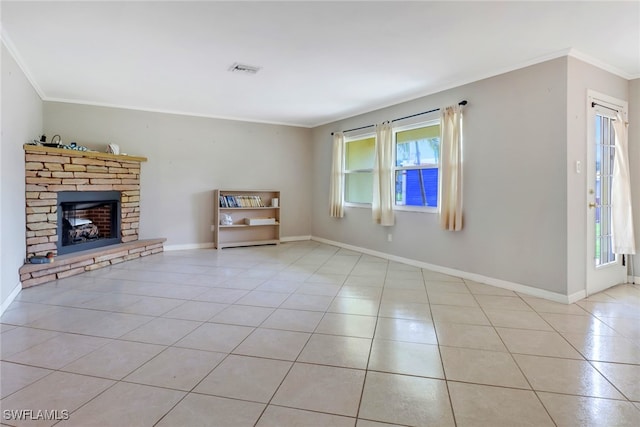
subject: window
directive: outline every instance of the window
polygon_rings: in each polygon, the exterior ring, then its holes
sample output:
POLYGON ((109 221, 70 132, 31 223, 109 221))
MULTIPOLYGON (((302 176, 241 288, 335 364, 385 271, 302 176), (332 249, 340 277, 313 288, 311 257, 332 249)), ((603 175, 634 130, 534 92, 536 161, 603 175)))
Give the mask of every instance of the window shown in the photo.
POLYGON ((396 146, 395 157, 395 206, 426 207, 437 208, 439 186, 438 177, 438 168, 440 153, 440 122, 436 120, 419 126, 395 132, 395 142, 396 146))
POLYGON ((345 141, 345 200, 347 203, 372 204, 373 180, 373 168, 375 153, 375 136, 368 136, 368 137, 345 141))
MULTIPOLYGON (((395 139, 395 206, 412 209, 436 208, 438 199, 438 171, 440 143, 440 120, 435 120, 403 128, 394 132, 395 139)), ((345 141, 345 202, 355 204, 372 204, 373 174, 373 167, 375 155, 375 135, 368 135, 345 141)))

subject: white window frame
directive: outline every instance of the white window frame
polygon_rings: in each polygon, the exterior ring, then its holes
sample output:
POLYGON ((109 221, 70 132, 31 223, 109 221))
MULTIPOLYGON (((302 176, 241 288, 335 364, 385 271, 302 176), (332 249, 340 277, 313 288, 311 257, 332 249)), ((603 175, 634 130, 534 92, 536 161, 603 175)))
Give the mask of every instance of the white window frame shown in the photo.
POLYGON ((346 161, 347 145, 351 142, 353 142, 371 138, 376 138, 375 132, 368 132, 359 134, 355 135, 352 135, 348 137, 345 136, 344 145, 344 160, 343 169, 345 178, 344 183, 344 196, 345 198, 344 203, 345 207, 368 208, 370 209, 372 205, 372 202, 366 203, 354 202, 350 202, 346 200, 347 194, 347 176, 349 173, 353 174, 370 172, 369 173, 373 174, 373 166, 369 169, 356 169, 352 170, 346 169, 346 161))
MULTIPOLYGON (((437 125, 441 126, 441 122, 440 118, 433 118, 431 119, 409 124, 399 127, 394 127, 393 132, 394 153, 393 158, 393 170, 394 182, 398 170, 407 170, 426 169, 425 165, 402 167, 396 167, 397 139, 396 137, 397 133, 409 130, 437 125)), ((415 206, 401 205, 396 205, 394 200, 394 206, 393 209, 397 211, 404 211, 426 213, 438 213, 438 207, 415 206)), ((439 169, 440 167, 440 161, 438 158, 438 163, 434 165, 439 169)), ((440 192, 440 181, 438 181, 438 195, 440 192)), ((394 199, 395 201, 395 185, 394 187, 394 199)))

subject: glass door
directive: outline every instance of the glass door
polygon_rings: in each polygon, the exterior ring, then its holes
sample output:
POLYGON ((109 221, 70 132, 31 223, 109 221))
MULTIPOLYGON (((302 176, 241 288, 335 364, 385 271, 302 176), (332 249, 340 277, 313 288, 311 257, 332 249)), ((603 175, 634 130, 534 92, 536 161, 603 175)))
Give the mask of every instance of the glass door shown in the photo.
POLYGON ((622 256, 613 253, 612 238, 612 196, 613 168, 615 156, 615 134, 613 126, 616 110, 622 110, 625 103, 602 95, 597 97, 589 96, 587 120, 587 160, 588 164, 587 189, 587 254, 586 294, 590 295, 601 291, 617 284, 626 282, 626 267, 622 265, 622 256))

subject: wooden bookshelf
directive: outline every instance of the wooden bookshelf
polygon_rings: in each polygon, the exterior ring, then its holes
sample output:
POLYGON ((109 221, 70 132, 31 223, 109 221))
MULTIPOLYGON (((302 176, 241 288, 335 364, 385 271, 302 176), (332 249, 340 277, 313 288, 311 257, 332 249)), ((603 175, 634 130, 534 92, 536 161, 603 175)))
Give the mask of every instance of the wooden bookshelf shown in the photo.
POLYGON ((214 244, 216 249, 221 249, 227 247, 232 247, 274 244, 280 244, 280 192, 269 190, 226 190, 216 189, 214 193, 214 244), (231 224, 223 224, 223 218, 228 214, 231 218, 231 224), (274 198, 279 201, 276 207, 273 202, 274 198), (247 222, 258 222, 258 224, 251 224, 247 222))

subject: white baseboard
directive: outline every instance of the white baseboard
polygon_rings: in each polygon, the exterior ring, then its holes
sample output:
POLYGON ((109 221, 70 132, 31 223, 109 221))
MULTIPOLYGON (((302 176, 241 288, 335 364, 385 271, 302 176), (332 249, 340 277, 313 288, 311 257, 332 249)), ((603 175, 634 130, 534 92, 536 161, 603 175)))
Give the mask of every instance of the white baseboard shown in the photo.
POLYGON ((18 295, 22 289, 22 285, 19 281, 18 283, 13 289, 10 293, 8 297, 1 303, 0 308, 0 317, 15 299, 18 295))
POLYGON ((171 245, 165 245, 164 248, 165 251, 177 251, 182 250, 203 249, 207 249, 215 247, 213 242, 208 242, 206 243, 191 244, 171 245))
MULTIPOLYGON (((209 242, 205 243, 191 244, 169 245, 165 245, 164 248, 165 251, 178 251, 182 250, 205 249, 210 249, 215 247, 214 242, 209 242)), ((280 240, 282 242, 307 241, 312 239, 310 235, 304 235, 302 236, 291 236, 281 237, 280 240)))
POLYGON ((567 296, 567 304, 571 304, 575 302, 583 299, 587 297, 587 295, 586 290, 583 290, 576 292, 567 296))
MULTIPOLYGON (((532 296, 566 304, 573 303, 586 297, 586 292, 583 290, 570 295, 566 295, 517 283, 441 266, 368 249, 360 247, 309 235, 304 235, 300 236, 291 236, 281 237, 280 242, 289 242, 313 240, 322 243, 360 252, 369 255, 422 268, 428 269, 433 271, 509 290, 532 296)), ((166 245, 163 250, 170 251, 201 249, 209 249, 214 247, 213 242, 197 244, 166 245)), ((636 277, 636 283, 640 283, 640 278, 636 277)))
POLYGON ((307 241, 312 239, 312 236, 308 235, 304 236, 291 236, 281 237, 280 240, 282 242, 286 242, 303 241, 307 241))
POLYGON ((310 238, 315 241, 356 251, 369 255, 426 269, 445 274, 517 292, 531 296, 545 299, 560 303, 569 304, 587 296, 584 290, 571 295, 565 295, 534 287, 517 283, 494 278, 450 268, 427 263, 407 258, 401 257, 356 246, 346 244, 314 236, 310 238))
POLYGON ((627 281, 627 283, 636 284, 640 284, 640 277, 638 276, 628 276, 627 281))

